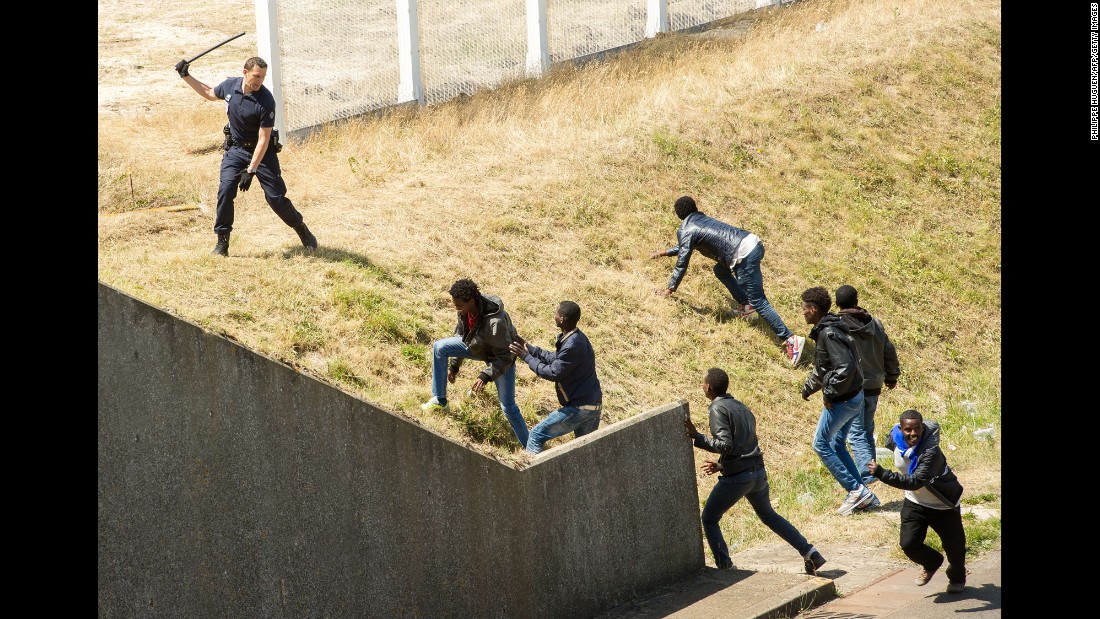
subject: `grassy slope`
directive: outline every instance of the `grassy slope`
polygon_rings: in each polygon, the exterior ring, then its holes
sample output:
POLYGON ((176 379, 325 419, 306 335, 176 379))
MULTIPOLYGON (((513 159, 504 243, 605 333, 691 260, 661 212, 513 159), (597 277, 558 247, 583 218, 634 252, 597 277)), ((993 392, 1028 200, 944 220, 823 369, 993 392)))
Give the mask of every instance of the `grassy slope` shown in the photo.
MULTIPOLYGON (((230 260, 210 258, 212 216, 223 111, 180 84, 178 101, 149 115, 100 118, 98 272, 101 280, 503 459, 513 458, 514 439, 492 398, 464 399, 472 368, 460 375, 451 416, 422 415, 417 405, 429 396, 430 342, 454 326, 446 288, 464 275, 503 298, 522 335, 539 344, 553 340, 553 306, 563 298, 577 300, 585 311, 581 324, 596 346, 609 423, 672 400, 687 399, 698 425, 705 428, 706 404, 698 386, 706 367, 721 366, 731 374, 731 392, 754 409, 780 509, 811 538, 897 543, 891 519, 815 517, 833 511, 841 496, 809 447, 821 400, 802 401, 797 392, 808 370, 786 365, 766 326, 727 319, 728 304, 707 260, 697 256, 674 299, 658 299, 651 291, 665 283, 674 262, 648 260, 647 252, 674 245, 677 220, 670 207, 679 194, 695 195, 702 211, 759 234, 768 249, 763 265, 767 294, 790 328, 805 335, 797 297, 808 286, 856 285, 863 305, 883 320, 900 353, 903 373, 898 389, 882 397, 877 421, 881 435, 907 407, 942 421, 951 461, 970 492, 1000 504, 1000 445, 972 438, 972 429, 1000 425, 1000 4, 989 0, 961 3, 933 0, 898 3, 816 0, 766 14, 744 38, 662 37, 608 62, 558 69, 541 81, 518 82, 459 102, 334 128, 282 151, 289 193, 323 246, 310 257, 254 191, 239 198, 230 260), (137 208, 201 202, 205 211, 139 213, 137 208), (163 131, 174 125, 194 126, 189 132, 163 131)), ((556 405, 552 386, 520 368, 517 398, 531 425, 556 405)), ((764 539, 765 533, 745 507, 723 521, 742 546, 764 539)), ((701 500, 715 481, 699 479, 701 500)), ((884 503, 902 495, 883 489, 884 503)))

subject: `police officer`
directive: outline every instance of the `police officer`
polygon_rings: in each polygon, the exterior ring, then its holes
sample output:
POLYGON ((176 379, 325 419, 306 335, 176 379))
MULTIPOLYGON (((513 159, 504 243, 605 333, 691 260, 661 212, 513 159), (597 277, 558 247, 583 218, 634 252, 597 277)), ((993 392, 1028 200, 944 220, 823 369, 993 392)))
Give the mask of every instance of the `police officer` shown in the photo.
POLYGON ((263 84, 267 71, 267 64, 261 57, 251 57, 245 62, 242 77, 228 78, 213 89, 188 74, 189 63, 182 59, 174 68, 188 85, 206 99, 226 102, 229 130, 221 165, 214 230, 217 235, 217 243, 211 254, 228 256, 228 245, 234 219, 234 201, 238 190, 247 191, 256 175, 269 206, 285 223, 296 231, 304 247, 311 249, 317 248, 317 241, 304 222, 301 214, 286 196, 286 185, 281 175, 280 165, 272 138, 276 110, 274 97, 263 84))

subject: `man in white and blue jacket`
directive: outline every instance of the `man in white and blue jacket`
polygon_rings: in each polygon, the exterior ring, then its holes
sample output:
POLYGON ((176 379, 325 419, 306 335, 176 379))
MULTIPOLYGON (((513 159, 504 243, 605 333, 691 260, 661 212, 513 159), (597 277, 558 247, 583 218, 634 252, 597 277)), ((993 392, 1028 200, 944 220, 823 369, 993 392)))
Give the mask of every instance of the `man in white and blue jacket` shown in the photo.
POLYGON ((947 560, 948 593, 964 592, 966 576, 965 562, 966 538, 961 515, 961 497, 964 489, 947 463, 940 446, 940 429, 936 421, 925 421, 918 411, 911 409, 902 413, 898 424, 893 427, 891 437, 895 445, 895 462, 898 472, 885 469, 873 459, 868 464, 869 471, 885 484, 905 490, 905 496, 901 510, 900 546, 908 558, 920 565, 921 569, 915 581, 918 586, 924 586, 944 563, 944 555, 925 543, 928 527, 932 528, 940 538, 947 560))
POLYGON ((510 347, 511 352, 524 360, 538 376, 554 382, 558 400, 561 407, 551 413, 530 431, 525 450, 536 455, 541 452, 545 443, 551 439, 574 431, 574 437, 580 437, 596 430, 599 425, 602 406, 602 390, 596 373, 594 350, 588 338, 577 326, 581 313, 579 305, 569 300, 560 302, 555 313, 555 322, 561 331, 556 340, 553 352, 525 342, 520 336, 516 335, 510 347))

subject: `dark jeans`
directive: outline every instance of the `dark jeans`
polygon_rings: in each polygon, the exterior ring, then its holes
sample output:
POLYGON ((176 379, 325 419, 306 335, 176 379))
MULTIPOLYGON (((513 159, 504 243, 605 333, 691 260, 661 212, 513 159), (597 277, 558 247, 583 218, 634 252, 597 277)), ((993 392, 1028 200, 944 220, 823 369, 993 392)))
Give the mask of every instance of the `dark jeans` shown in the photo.
POLYGON ((718 568, 725 568, 732 565, 727 545, 722 535, 719 523, 722 516, 742 497, 746 497, 757 515, 763 523, 798 551, 801 557, 813 547, 795 527, 772 508, 769 496, 769 487, 766 469, 761 464, 757 468, 741 472, 731 476, 721 476, 710 494, 702 511, 701 520, 707 541, 718 568))
POLYGON ((948 566, 946 573, 950 583, 965 583, 966 578, 965 561, 966 542, 960 508, 946 509, 934 509, 922 506, 906 498, 901 509, 900 545, 906 556, 929 571, 940 568, 944 560, 944 556, 925 543, 928 528, 931 527, 939 536, 947 556, 948 566))
POLYGON ((717 262, 714 267, 714 274, 724 285, 738 304, 750 303, 757 312, 765 321, 780 340, 785 340, 793 334, 786 326, 765 295, 763 285, 761 264, 765 251, 761 241, 744 259, 733 268, 732 272, 717 262))
MULTIPOLYGON (((214 232, 219 234, 231 232, 234 221, 234 202, 239 190, 240 173, 247 168, 251 161, 252 153, 238 146, 234 146, 224 153, 220 169, 220 176, 214 232)), ((257 181, 263 191, 267 204, 288 226, 293 227, 302 222, 303 218, 286 196, 287 187, 281 176, 280 162, 270 146, 256 171, 252 191, 257 181)))

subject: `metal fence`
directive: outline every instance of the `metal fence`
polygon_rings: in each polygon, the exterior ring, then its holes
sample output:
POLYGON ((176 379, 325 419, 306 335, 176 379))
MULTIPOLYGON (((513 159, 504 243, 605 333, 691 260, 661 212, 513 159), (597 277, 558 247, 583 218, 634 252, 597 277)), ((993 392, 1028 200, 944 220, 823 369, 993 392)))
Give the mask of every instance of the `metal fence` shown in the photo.
POLYGON ((274 93, 279 111, 276 128, 289 137, 303 136, 316 127, 405 103, 432 104, 501 84, 505 80, 540 76, 551 64, 582 58, 628 46, 661 32, 685 30, 764 6, 778 4, 778 0, 256 0, 258 53, 270 63, 268 86, 274 93))

